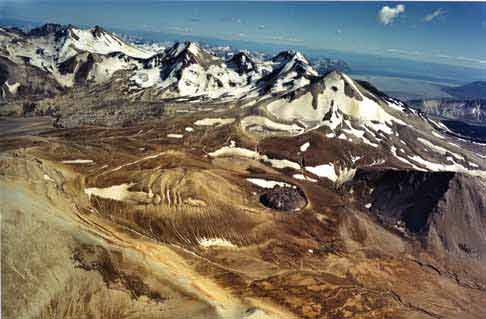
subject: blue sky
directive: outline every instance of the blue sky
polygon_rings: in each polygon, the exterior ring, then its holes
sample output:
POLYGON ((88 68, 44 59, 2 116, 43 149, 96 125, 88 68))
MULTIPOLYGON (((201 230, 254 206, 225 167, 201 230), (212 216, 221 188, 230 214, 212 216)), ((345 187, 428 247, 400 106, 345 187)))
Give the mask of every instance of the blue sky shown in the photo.
POLYGON ((361 53, 367 53, 425 61, 486 68, 486 3, 416 2, 368 2, 364 3, 308 2, 182 2, 138 1, 113 1, 108 3, 100 1, 51 1, 10 1, 0 0, 0 18, 13 18, 31 21, 48 21, 86 25, 100 24, 106 27, 178 34, 182 37, 191 36, 211 37, 219 39, 281 44, 291 46, 303 46, 315 49, 330 49, 361 53))

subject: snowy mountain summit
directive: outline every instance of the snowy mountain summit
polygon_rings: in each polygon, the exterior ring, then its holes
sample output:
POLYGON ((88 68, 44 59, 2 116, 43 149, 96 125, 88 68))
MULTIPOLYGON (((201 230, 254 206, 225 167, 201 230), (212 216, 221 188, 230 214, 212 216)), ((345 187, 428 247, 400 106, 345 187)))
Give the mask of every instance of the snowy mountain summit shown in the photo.
POLYGON ((117 71, 129 71, 129 78, 133 83, 132 89, 156 89, 160 98, 194 96, 213 98, 224 96, 240 97, 251 93, 269 90, 276 92, 295 89, 309 83, 309 78, 318 75, 309 62, 300 52, 284 51, 268 61, 254 61, 248 54, 241 52, 226 60, 213 55, 195 43, 187 42, 179 42, 160 53, 152 52, 127 43, 115 34, 108 32, 99 26, 86 30, 70 26, 47 24, 26 33, 12 29, 0 29, 0 45, 2 49, 1 57, 19 65, 28 65, 48 72, 60 86, 69 87, 83 83, 103 83, 111 79, 117 71))

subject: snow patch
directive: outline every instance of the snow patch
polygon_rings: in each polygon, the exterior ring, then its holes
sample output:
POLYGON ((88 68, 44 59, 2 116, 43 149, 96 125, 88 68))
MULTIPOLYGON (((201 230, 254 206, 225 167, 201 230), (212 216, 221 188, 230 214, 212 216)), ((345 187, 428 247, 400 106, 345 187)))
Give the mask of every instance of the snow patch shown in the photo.
POLYGON ((419 137, 418 136, 417 140, 426 146, 430 149, 442 155, 450 154, 452 156, 456 159, 462 161, 460 160, 464 161, 465 160, 464 156, 454 153, 447 149, 437 145, 423 138, 419 137))
POLYGON ((329 179, 334 182, 337 180, 337 175, 335 171, 334 167, 335 166, 331 163, 327 164, 323 164, 315 167, 309 166, 305 167, 305 169, 313 174, 318 176, 321 177, 325 177, 329 179))
POLYGON ((397 149, 395 146, 391 146, 391 148, 390 150, 394 157, 398 159, 400 161, 412 167, 417 170, 421 171, 425 171, 424 170, 411 162, 407 159, 397 154, 397 149))
POLYGON ((320 177, 324 177, 330 180, 339 186, 352 179, 356 172, 355 168, 342 167, 336 166, 332 163, 324 164, 312 167, 313 166, 308 166, 304 168, 311 173, 320 177))
POLYGON ((206 119, 196 120, 198 121, 194 122, 194 125, 199 126, 211 126, 215 125, 217 126, 221 126, 229 124, 231 124, 236 120, 233 118, 204 118, 206 119))
POLYGON ((317 180, 306 176, 302 174, 294 174, 292 177, 298 180, 302 180, 317 183, 315 182, 319 182, 317 180))
POLYGON ((9 92, 13 95, 15 95, 17 92, 20 85, 20 83, 16 82, 13 84, 9 84, 7 79, 6 83, 5 81, 5 85, 6 85, 9 92))
POLYGON ((462 173, 467 174, 473 176, 477 176, 481 177, 486 178, 486 171, 482 170, 472 170, 467 168, 462 165, 455 162, 451 156, 449 159, 454 164, 448 164, 436 163, 428 161, 424 159, 418 155, 416 155, 409 157, 411 160, 423 166, 428 170, 433 171, 449 171, 462 173))
POLYGON ((264 162, 268 163, 273 167, 279 169, 290 168, 296 170, 300 170, 300 166, 299 164, 286 159, 274 159, 270 158, 266 155, 262 155, 258 152, 247 149, 246 148, 236 147, 234 141, 231 141, 231 146, 224 146, 219 149, 209 153, 209 156, 214 157, 232 157, 230 156, 244 157, 256 160, 260 160, 264 162))
POLYGON ((93 163, 93 160, 87 159, 77 159, 73 160, 63 160, 62 163, 67 164, 86 164, 93 163))
POLYGON ((284 182, 257 178, 247 178, 246 180, 249 182, 262 188, 268 188, 270 189, 276 187, 274 186, 296 188, 295 186, 284 182))
POLYGON ((125 184, 110 186, 112 187, 100 188, 85 188, 84 191, 90 199, 92 195, 107 199, 111 199, 119 201, 123 201, 124 199, 128 198, 130 193, 128 189, 136 183, 128 183, 130 184, 125 183, 125 184))
POLYGON ((169 138, 180 139, 181 139, 185 136, 182 134, 176 134, 170 133, 172 134, 167 134, 167 137, 169 138))
POLYGON ((267 133, 277 133, 282 132, 287 133, 291 135, 298 135, 304 132, 304 128, 296 124, 289 124, 279 123, 262 116, 247 116, 241 120, 241 125, 244 130, 252 132, 264 134, 267 133))
POLYGON ((49 175, 45 174, 43 174, 43 179, 50 182, 54 182, 55 184, 55 180, 50 177, 49 175))
POLYGON ((203 237, 199 239, 198 240, 198 244, 201 246, 206 248, 215 246, 217 247, 236 248, 238 247, 230 241, 224 238, 209 238, 203 237))
POLYGON ((305 143, 300 146, 300 151, 303 152, 307 151, 308 147, 309 149, 310 143, 308 142, 305 143))

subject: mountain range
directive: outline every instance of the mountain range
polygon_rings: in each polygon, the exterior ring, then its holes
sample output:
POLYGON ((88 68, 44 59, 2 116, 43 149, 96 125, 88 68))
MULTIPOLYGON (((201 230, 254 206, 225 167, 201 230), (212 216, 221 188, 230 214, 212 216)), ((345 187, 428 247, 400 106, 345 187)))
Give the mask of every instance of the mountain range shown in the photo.
POLYGON ((2 284, 6 302, 1 310, 10 317, 172 318, 176 317, 207 318, 482 318, 486 304, 486 191, 486 144, 457 135, 442 123, 379 90, 367 82, 354 80, 342 71, 317 69, 303 54, 289 49, 263 61, 245 50, 222 59, 193 42, 178 42, 158 53, 125 41, 100 27, 85 30, 70 26, 48 24, 27 32, 8 28, 0 29, 1 140, 0 193, 5 194, 2 259, 9 261, 2 284))

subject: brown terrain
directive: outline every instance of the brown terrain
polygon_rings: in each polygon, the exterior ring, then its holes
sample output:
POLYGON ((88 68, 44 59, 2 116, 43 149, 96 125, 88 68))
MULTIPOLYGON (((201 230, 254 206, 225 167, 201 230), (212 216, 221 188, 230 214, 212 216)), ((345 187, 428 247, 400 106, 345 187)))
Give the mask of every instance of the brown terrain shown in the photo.
MULTIPOLYGON (((251 83, 247 93, 238 99, 224 94, 214 100, 204 95, 181 97, 182 80, 195 64, 205 80, 210 67, 221 66, 221 74, 232 74, 223 63, 190 43, 178 56, 180 45, 150 59, 129 58, 140 64, 160 62, 163 72, 173 72, 175 60, 187 69, 176 70, 172 87, 131 88, 131 72, 147 69, 119 69, 108 82, 91 83, 91 72, 118 53, 87 57, 84 51, 70 59, 77 86, 59 88, 54 75, 63 80, 56 69, 40 72, 10 50, 15 43, 41 43, 38 38, 55 32, 56 41, 77 29, 48 25, 29 34, 1 29, 0 64, 4 79, 0 111, 1 286, 3 318, 111 318, 115 319, 160 318, 284 319, 289 318, 445 318, 482 319, 486 317, 486 145, 473 144, 448 134, 448 129, 363 82, 357 82, 338 72, 318 75, 300 54, 285 51, 273 59, 273 71, 251 83), (18 71, 34 72, 32 77, 18 75, 18 71)), ((231 61, 241 74, 256 67, 240 55, 231 61)), ((97 28, 91 31, 98 39, 108 34, 97 28)), ((214 81, 216 93, 226 83, 214 81)), ((70 73, 69 64, 61 72, 70 73)), ((239 89, 248 89, 246 82, 239 89)))
POLYGON ((150 124, 118 129, 93 127, 73 129, 40 129, 42 119, 2 120, 2 127, 19 125, 1 140, 2 248, 2 308, 5 318, 354 318, 483 318, 486 295, 484 264, 475 265, 473 257, 467 263, 443 253, 444 249, 426 246, 421 240, 380 223, 375 217, 358 208, 360 199, 324 180, 318 183, 292 179, 282 172, 254 160, 243 158, 209 158, 207 151, 225 143, 228 137, 238 138, 238 143, 252 147, 266 142, 241 134, 236 125, 194 129, 182 139, 170 139, 165 135, 181 131, 195 120, 192 115, 150 124), (307 200, 302 210, 288 212, 265 207, 260 201, 261 189, 247 182, 245 177, 269 177, 296 185, 307 200), (86 189, 107 188, 114 185, 127 185, 96 195, 87 196, 86 189), (223 244, 205 245, 203 239, 224 239, 223 244), (64 160, 88 159, 94 162, 67 164, 64 160))

